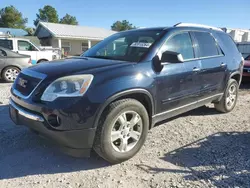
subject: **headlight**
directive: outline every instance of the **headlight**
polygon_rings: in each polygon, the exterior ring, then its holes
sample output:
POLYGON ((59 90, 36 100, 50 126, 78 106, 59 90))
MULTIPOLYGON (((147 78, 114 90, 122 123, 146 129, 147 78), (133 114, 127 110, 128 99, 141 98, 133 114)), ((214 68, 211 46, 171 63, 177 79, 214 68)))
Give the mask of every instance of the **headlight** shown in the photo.
POLYGON ((72 76, 68 76, 60 78, 51 83, 46 89, 43 94, 41 98, 41 100, 46 101, 53 101, 58 98, 61 97, 72 97, 83 96, 89 87, 93 79, 93 75, 74 75, 72 76))

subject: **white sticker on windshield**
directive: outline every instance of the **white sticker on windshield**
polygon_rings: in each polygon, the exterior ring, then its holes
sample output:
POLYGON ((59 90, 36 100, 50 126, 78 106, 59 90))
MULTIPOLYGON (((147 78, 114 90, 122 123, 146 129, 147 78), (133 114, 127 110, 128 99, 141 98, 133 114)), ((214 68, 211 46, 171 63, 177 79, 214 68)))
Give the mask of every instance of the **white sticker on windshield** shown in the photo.
POLYGON ((151 43, 147 43, 139 42, 135 42, 133 43, 129 46, 134 47, 148 48, 153 44, 151 43))

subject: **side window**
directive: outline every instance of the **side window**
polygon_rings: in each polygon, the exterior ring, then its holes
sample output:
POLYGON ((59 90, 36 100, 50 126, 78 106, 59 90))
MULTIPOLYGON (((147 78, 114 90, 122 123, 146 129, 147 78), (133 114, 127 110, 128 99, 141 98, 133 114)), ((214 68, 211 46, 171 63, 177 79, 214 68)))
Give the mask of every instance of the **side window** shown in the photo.
POLYGON ((13 44, 12 40, 0 39, 0 46, 8 49, 13 50, 13 44))
POLYGON ((166 51, 170 51, 175 52, 182 54, 184 60, 193 59, 194 57, 194 51, 192 41, 190 36, 188 32, 184 33, 182 33, 174 35, 173 37, 166 41, 166 42, 164 45, 162 52, 166 51))
POLYGON ((0 49, 0 57, 6 57, 7 55, 7 54, 4 50, 0 49))
POLYGON ((193 32, 196 39, 197 39, 198 45, 199 53, 198 57, 206 57, 219 55, 219 53, 217 45, 215 40, 211 34, 206 32, 193 32))
POLYGON ((225 47, 226 47, 234 51, 234 53, 239 53, 239 51, 234 41, 233 40, 228 34, 224 33, 217 33, 217 34, 223 43, 225 47))
POLYGON ((84 52, 88 50, 89 49, 88 42, 89 41, 85 41, 83 42, 82 43, 81 48, 82 52, 84 52))
POLYGON ((27 41, 18 40, 18 50, 23 51, 37 51, 37 50, 32 44, 27 41))
POLYGON ((71 43, 66 41, 63 41, 62 43, 62 47, 64 55, 66 55, 67 56, 71 50, 71 43))

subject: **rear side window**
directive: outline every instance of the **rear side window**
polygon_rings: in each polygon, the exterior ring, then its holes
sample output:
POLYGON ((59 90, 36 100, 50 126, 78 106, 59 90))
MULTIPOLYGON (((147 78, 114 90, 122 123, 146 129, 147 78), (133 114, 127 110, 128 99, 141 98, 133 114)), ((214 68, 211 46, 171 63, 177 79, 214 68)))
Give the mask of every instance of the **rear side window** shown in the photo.
POLYGON ((234 53, 239 53, 239 51, 234 41, 233 40, 228 34, 224 33, 217 33, 217 34, 223 43, 225 47, 229 48, 229 49, 233 50, 234 53))
POLYGON ((13 44, 12 40, 0 39, 0 46, 8 49, 13 50, 13 44))
POLYGON ((165 51, 169 51, 176 52, 182 54, 184 60, 193 59, 194 57, 194 52, 192 43, 191 38, 189 34, 190 33, 180 33, 175 35, 171 38, 165 43, 163 48, 163 52, 165 51))
POLYGON ((197 41, 198 45, 199 52, 198 57, 207 57, 219 55, 219 53, 217 45, 214 38, 213 37, 210 33, 204 32, 193 32, 194 35, 197 41))
POLYGON ((8 55, 7 54, 4 50, 0 49, 0 57, 4 57, 8 55))

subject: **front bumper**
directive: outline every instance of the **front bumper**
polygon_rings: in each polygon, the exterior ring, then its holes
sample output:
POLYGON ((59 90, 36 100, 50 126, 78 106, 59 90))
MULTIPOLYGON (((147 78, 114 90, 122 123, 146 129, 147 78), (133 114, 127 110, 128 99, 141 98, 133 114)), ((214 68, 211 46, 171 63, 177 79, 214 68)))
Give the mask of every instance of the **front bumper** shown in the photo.
POLYGON ((43 117, 35 112, 30 111, 21 106, 16 103, 10 98, 10 116, 14 123, 18 125, 24 125, 28 127, 33 130, 40 135, 51 140, 59 145, 62 150, 63 151, 70 155, 77 157, 89 156, 91 151, 94 140, 96 129, 92 128, 73 130, 68 130, 62 131, 51 128, 43 117))

